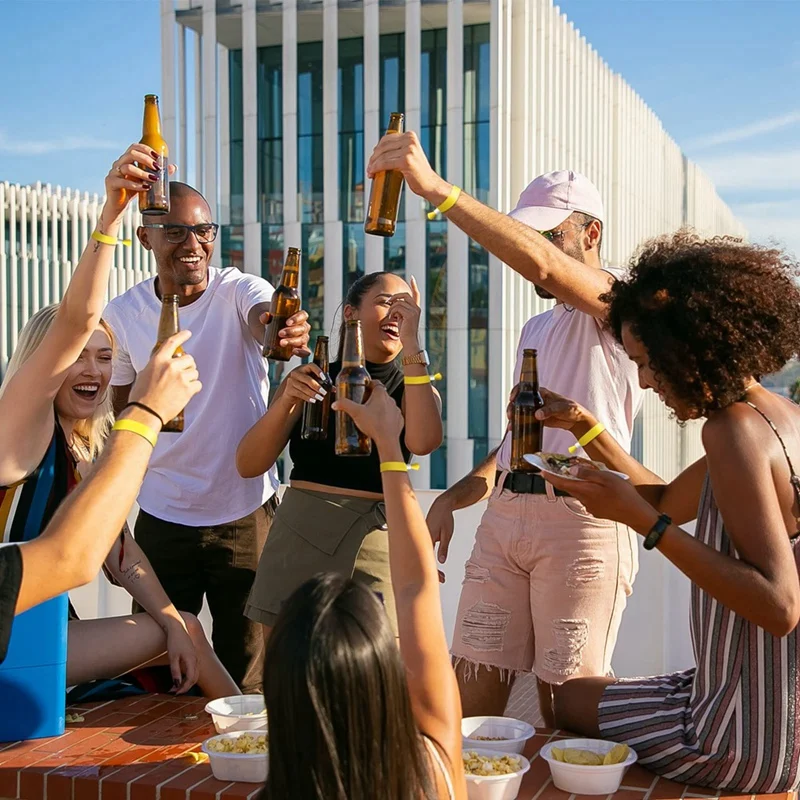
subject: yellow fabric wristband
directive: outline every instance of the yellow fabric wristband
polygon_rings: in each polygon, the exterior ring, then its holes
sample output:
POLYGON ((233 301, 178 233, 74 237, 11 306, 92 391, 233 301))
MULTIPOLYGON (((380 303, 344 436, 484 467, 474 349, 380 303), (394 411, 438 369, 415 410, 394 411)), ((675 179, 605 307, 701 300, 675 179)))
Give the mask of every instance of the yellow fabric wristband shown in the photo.
POLYGON ((434 220, 437 215, 446 213, 448 211, 455 205, 459 198, 462 191, 460 187, 453 185, 449 196, 443 201, 439 207, 428 213, 428 220, 434 220))
POLYGON ((126 239, 120 240, 95 230, 91 235, 91 238, 96 241, 105 244, 115 246, 118 244, 122 244, 126 246, 131 246, 131 239, 126 239))
POLYGON ((580 447, 584 447, 595 439, 607 429, 603 423, 598 423, 588 431, 584 436, 579 439, 577 443, 569 448, 569 452, 572 453, 576 452, 580 447))
POLYGON ((115 422, 112 428, 113 431, 127 431, 138 435, 145 439, 155 448, 158 436, 153 429, 142 423, 128 419, 120 419, 115 422))
POLYGON ((404 385, 418 385, 429 384, 432 380, 430 375, 426 375, 422 376, 404 376, 404 385))
POLYGON ((419 464, 407 464, 404 462, 384 462, 380 464, 380 473, 391 472, 406 472, 410 470, 419 470, 419 464))

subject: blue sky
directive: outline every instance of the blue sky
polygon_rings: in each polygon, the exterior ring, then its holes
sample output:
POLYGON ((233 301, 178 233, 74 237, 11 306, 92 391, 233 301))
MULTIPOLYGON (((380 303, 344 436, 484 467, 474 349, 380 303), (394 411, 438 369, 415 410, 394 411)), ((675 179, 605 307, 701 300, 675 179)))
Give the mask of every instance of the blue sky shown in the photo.
MULTIPOLYGON (((562 0, 560 6, 615 71, 620 72, 662 119, 667 130, 690 157, 704 167, 756 240, 778 239, 800 252, 800 0, 562 0)), ((160 90, 160 30, 158 0, 0 0, 0 108, 0 178, 22 183, 43 181, 101 193, 107 167, 129 143, 139 138, 143 94, 160 90)))

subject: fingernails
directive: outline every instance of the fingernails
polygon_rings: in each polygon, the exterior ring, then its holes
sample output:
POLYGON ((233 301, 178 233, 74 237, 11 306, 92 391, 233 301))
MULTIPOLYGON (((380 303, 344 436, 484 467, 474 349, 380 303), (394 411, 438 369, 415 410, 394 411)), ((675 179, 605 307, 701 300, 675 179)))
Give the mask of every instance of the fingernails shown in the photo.
POLYGON ((151 150, 151 156, 158 164, 159 157, 157 152, 153 150, 151 150))
POLYGON ((315 404, 319 398, 316 395, 316 397, 309 399, 307 402, 311 404, 315 404))
POLYGON ((316 394, 316 400, 322 401, 325 395, 324 391, 316 394))
POLYGON ((158 181, 159 177, 158 175, 154 174, 148 174, 148 179, 153 182, 154 182, 158 181))

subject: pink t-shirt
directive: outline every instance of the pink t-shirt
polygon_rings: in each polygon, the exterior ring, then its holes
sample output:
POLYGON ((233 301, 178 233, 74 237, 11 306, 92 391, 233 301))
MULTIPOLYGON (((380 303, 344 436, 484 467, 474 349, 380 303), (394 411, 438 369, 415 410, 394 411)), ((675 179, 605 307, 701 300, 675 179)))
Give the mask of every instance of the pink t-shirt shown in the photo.
MULTIPOLYGON (((577 402, 593 412, 625 450, 630 452, 634 421, 642 405, 643 391, 639 386, 636 367, 601 321, 562 303, 528 321, 521 332, 515 370, 515 385, 519 380, 524 349, 533 348, 538 350, 537 361, 540 385, 577 402)), ((566 453, 575 440, 571 432, 545 427, 543 438, 543 451, 548 452, 566 453)), ((511 446, 510 437, 506 436, 498 454, 497 467, 501 470, 509 470, 511 446)), ((623 276, 624 270, 617 268, 606 268, 615 277, 623 276)))

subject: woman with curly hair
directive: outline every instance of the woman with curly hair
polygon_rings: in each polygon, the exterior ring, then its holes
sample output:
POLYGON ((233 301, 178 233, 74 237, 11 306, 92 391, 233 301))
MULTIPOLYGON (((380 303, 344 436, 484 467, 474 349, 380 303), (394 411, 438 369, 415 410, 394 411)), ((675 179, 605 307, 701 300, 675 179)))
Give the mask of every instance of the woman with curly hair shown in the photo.
MULTIPOLYGON (((696 667, 674 674, 642 679, 578 678, 553 689, 553 710, 559 727, 630 744, 644 766, 664 776, 697 785, 748 793, 787 792, 800 786, 800 717, 796 699, 800 691, 800 475, 800 407, 762 387, 758 376, 775 372, 800 352, 800 290, 796 281, 799 263, 786 253, 723 239, 704 241, 687 232, 648 243, 635 258, 629 277, 614 284, 608 295, 610 327, 638 367, 641 386, 655 390, 680 421, 705 418, 702 437, 705 456, 667 484, 625 453, 606 431, 585 446, 589 457, 630 476, 630 482, 587 466, 571 468, 576 480, 544 476, 585 504, 591 515, 626 523, 643 536, 645 549, 657 549, 692 581, 690 624, 696 667), (697 518, 695 536, 678 527, 697 518)), ((599 423, 590 412, 568 399, 544 392, 546 405, 539 415, 546 425, 568 429, 579 439, 599 423)))

